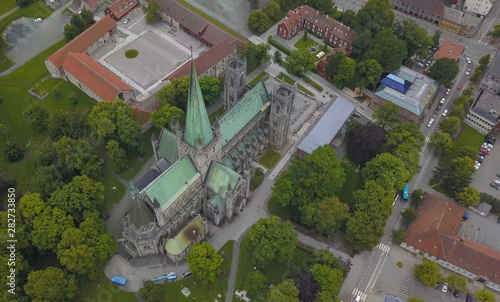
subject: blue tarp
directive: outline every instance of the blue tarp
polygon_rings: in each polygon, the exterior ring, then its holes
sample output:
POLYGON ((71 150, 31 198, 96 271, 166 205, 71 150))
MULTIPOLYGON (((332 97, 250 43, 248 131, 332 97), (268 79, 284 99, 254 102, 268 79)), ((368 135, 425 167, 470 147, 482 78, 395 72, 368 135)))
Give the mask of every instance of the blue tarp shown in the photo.
POLYGON ((120 285, 125 286, 127 282, 127 279, 122 277, 117 276, 113 276, 111 282, 120 285))

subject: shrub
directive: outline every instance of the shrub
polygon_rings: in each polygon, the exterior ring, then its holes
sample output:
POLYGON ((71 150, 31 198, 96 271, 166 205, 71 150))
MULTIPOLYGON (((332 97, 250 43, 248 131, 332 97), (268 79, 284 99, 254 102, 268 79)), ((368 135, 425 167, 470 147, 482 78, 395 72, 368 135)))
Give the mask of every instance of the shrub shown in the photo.
POLYGON ((264 178, 264 174, 262 169, 261 168, 257 168, 255 172, 255 174, 252 178, 251 183, 252 187, 255 188, 259 186, 262 182, 264 178))
POLYGON ((74 92, 70 92, 72 93, 69 93, 68 97, 72 104, 75 105, 78 103, 78 97, 76 93, 74 92))
POLYGON ((131 49, 126 51, 125 56, 128 58, 134 58, 138 56, 138 51, 134 49, 131 49))
POLYGON ((8 162, 14 162, 20 160, 24 157, 24 151, 21 146, 20 146, 16 143, 15 142, 7 141, 4 147, 4 148, 3 152, 5 157, 8 162))
POLYGON ((269 36, 268 38, 268 42, 275 47, 284 53, 288 55, 290 55, 291 51, 287 48, 276 41, 271 37, 273 36, 269 36))
POLYGON ((403 266, 402 262, 397 262, 397 266, 399 267, 403 267, 403 266))
POLYGON ((58 99, 60 99, 61 98, 61 94, 59 90, 55 89, 53 89, 52 92, 53 93, 55 98, 58 99))

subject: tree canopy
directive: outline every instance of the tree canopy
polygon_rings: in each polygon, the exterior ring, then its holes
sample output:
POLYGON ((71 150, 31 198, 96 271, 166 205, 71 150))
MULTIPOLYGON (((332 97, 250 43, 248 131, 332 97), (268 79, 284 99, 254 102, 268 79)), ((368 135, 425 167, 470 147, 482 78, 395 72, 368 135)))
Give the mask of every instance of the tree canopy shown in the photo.
POLYGON ((350 216, 349 212, 349 208, 346 204, 341 202, 337 197, 333 196, 334 197, 327 198, 319 202, 313 206, 312 212, 314 213, 309 220, 313 221, 315 228, 318 233, 330 236, 337 230, 344 225, 347 220, 350 216))
POLYGON ((153 282, 149 280, 144 283, 144 285, 139 291, 144 302, 161 302, 163 297, 163 290, 161 286, 153 283, 153 282))
POLYGON ((368 87, 374 87, 379 81, 381 77, 383 70, 380 64, 376 61, 372 59, 367 59, 369 60, 364 60, 357 64, 355 68, 355 76, 359 84, 361 89, 368 87))
POLYGON ((259 66, 264 63, 269 61, 270 57, 268 52, 270 49, 270 45, 266 43, 259 44, 257 45, 251 42, 247 42, 243 54, 246 59, 247 63, 247 69, 249 72, 255 70, 259 66))
POLYGON ((392 4, 390 0, 370 0, 357 12, 357 21, 360 28, 369 29, 373 36, 374 36, 384 28, 391 27, 394 21, 395 17, 394 10, 393 12, 392 4))
POLYGON ((31 237, 33 245, 34 246, 41 251, 47 250, 51 250, 55 251, 58 243, 59 243, 63 233, 68 229, 73 227, 73 218, 61 209, 46 207, 42 212, 33 219, 31 237))
POLYGON ((267 299, 268 302, 298 302, 300 301, 298 297, 299 291, 295 286, 294 281, 289 279, 286 279, 281 283, 271 289, 268 294, 267 299))
POLYGON ((210 76, 205 76, 201 78, 200 78, 199 82, 203 97, 204 100, 206 105, 210 105, 215 103, 219 97, 220 93, 220 80, 217 78, 210 76))
POLYGON ((161 11, 159 6, 157 2, 153 1, 150 1, 147 6, 143 8, 145 14, 146 20, 148 23, 152 23, 160 20, 161 18, 161 11))
MULTIPOLYGON (((62 137, 59 141, 55 143, 55 147, 59 165, 63 165, 71 170, 75 170, 83 175, 86 175, 94 179, 99 176, 101 171, 100 162, 102 160, 94 148, 86 138, 82 138, 77 140, 66 137, 62 137)), ((106 102, 102 102, 98 104, 105 103, 106 102)))
POLYGON ((87 116, 75 110, 71 110, 69 111, 56 111, 52 113, 48 119, 47 124, 48 129, 50 137, 55 140, 59 139, 64 136, 66 136, 74 139, 78 139, 84 137, 88 135, 90 130, 87 121, 87 116))
POLYGON ((393 229, 391 238, 394 243, 399 244, 400 244, 405 241, 406 237, 406 232, 402 230, 399 230, 393 229))
POLYGON ((340 51, 336 51, 330 58, 327 62, 327 63, 325 67, 325 72, 328 77, 328 78, 333 79, 335 75, 336 76, 339 71, 339 67, 344 57, 343 53, 340 51))
POLYGON ((328 266, 321 264, 317 264, 311 267, 311 272, 313 276, 315 281, 319 283, 323 292, 327 291, 337 296, 339 292, 343 282, 343 276, 342 272, 338 269, 333 269, 328 266))
POLYGON ((461 276, 457 276, 456 274, 452 273, 446 278, 446 281, 449 285, 450 286, 460 291, 461 292, 466 292, 467 290, 467 280, 465 277, 461 276))
POLYGON ((422 264, 415 265, 414 276, 419 280, 426 286, 433 286, 443 278, 440 272, 439 265, 434 262, 428 260, 424 260, 422 264))
POLYGON ((254 298, 258 297, 259 295, 264 293, 265 292, 267 288, 266 284, 267 280, 267 277, 263 275, 260 271, 253 271, 246 275, 245 280, 245 288, 250 296, 254 298))
POLYGON ((462 191, 458 193, 456 197, 458 202, 465 207, 471 206, 475 206, 480 200, 480 195, 479 191, 475 188, 471 187, 465 187, 462 191))
POLYGON ((267 30, 267 24, 268 18, 266 14, 261 9, 257 9, 253 11, 248 15, 247 24, 248 28, 254 33, 258 35, 262 34, 263 33, 267 30))
POLYGON ((403 188, 404 184, 408 182, 410 178, 410 175, 404 163, 397 157, 389 153, 382 153, 377 156, 366 164, 362 171, 363 178, 365 181, 374 180, 380 185, 387 189, 395 190, 399 190, 403 188))
POLYGON ((213 246, 208 243, 198 243, 193 246, 186 260, 193 275, 204 283, 214 282, 217 275, 220 271, 220 267, 222 259, 222 256, 217 253, 213 246))
POLYGON ((354 59, 348 57, 344 57, 339 65, 337 74, 333 77, 334 82, 337 87, 342 88, 346 86, 351 82, 354 77, 356 63, 354 59))
POLYGON ((298 49, 300 50, 295 50, 290 53, 285 59, 284 67, 288 73, 298 75, 302 74, 313 69, 315 65, 314 64, 315 62, 314 57, 309 50, 305 49, 298 49))
POLYGON ((298 240, 297 235, 293 230, 293 226, 290 221, 283 222, 279 217, 274 216, 270 218, 260 218, 251 228, 247 235, 252 249, 252 254, 258 265, 262 267, 271 262, 284 262, 292 259, 294 250, 298 240))
POLYGON ((453 81, 456 77, 459 71, 457 62, 453 59, 444 57, 439 59, 430 67, 429 72, 429 76, 440 83, 447 87, 447 88, 451 87, 453 81))
POLYGON ((495 295, 488 290, 486 289, 483 289, 476 291, 475 295, 478 299, 478 302, 495 302, 497 301, 495 295))
POLYGON ((363 166, 370 160, 375 157, 384 141, 384 129, 373 123, 369 123, 365 124, 356 124, 349 128, 347 135, 347 153, 352 160, 363 166))
POLYGON ((184 76, 178 78, 172 79, 169 84, 166 85, 156 92, 155 96, 161 101, 165 104, 169 104, 177 107, 184 111, 186 110, 189 86, 189 82, 190 76, 184 76))
POLYGON ((408 54, 406 44, 406 42, 396 37, 393 33, 391 28, 386 28, 379 32, 372 40, 368 49, 364 55, 364 59, 373 59, 380 64, 385 72, 391 72, 399 68, 408 54))
POLYGON ((374 111, 373 117, 377 119, 377 124, 383 127, 383 129, 395 127, 394 126, 401 121, 399 119, 400 112, 399 107, 395 104, 391 102, 386 102, 374 111))
POLYGON ((25 292, 33 301, 40 302, 48 301, 61 302, 71 301, 79 291, 76 282, 74 275, 66 274, 59 268, 49 267, 44 270, 34 271, 30 272, 28 276, 28 280, 24 288, 25 292))
POLYGON ((45 109, 36 104, 32 104, 25 108, 22 114, 28 126, 29 127, 36 132, 41 132, 47 128, 47 120, 49 117, 49 115, 45 109))
POLYGON ((39 216, 46 208, 46 204, 41 198, 39 193, 32 193, 23 195, 19 201, 19 210, 23 218, 24 222, 28 225, 32 225, 35 218, 39 216))
POLYGON ((431 136, 430 144, 431 146, 435 151, 439 153, 444 154, 450 151, 453 145, 452 140, 449 134, 443 131, 434 132, 431 136))

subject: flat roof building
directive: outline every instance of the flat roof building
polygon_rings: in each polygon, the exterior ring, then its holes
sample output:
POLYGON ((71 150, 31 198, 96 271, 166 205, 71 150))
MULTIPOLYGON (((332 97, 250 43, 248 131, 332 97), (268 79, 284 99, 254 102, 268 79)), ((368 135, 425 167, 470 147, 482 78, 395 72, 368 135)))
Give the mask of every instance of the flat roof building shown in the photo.
POLYGON ((495 95, 485 90, 479 94, 468 113, 465 119, 466 124, 468 124, 479 132, 483 134, 488 134, 491 130, 499 125, 500 117, 500 96, 495 95))
POLYGON ((428 103, 433 97, 437 90, 438 82, 422 74, 403 66, 381 80, 380 85, 376 91, 371 103, 376 109, 387 102, 391 102, 397 105, 400 109, 400 119, 418 124, 428 103))
POLYGON ((482 89, 487 90, 491 93, 496 95, 500 95, 500 51, 498 51, 490 65, 486 73, 481 82, 480 87, 482 89))
POLYGON ((336 97, 336 99, 330 104, 328 109, 324 113, 312 127, 312 130, 309 131, 298 146, 297 153, 300 156, 305 156, 306 154, 310 154, 317 148, 326 144, 330 145, 337 136, 338 134, 342 132, 344 124, 351 116, 355 110, 356 106, 350 102, 340 97, 336 97))

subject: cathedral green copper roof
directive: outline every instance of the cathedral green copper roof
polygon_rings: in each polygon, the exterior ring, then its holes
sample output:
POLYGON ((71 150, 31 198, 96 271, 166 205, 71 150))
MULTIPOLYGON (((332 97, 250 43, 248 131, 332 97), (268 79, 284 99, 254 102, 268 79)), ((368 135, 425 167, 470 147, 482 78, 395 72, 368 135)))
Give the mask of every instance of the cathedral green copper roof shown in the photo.
POLYGON ((203 146, 207 146, 214 138, 214 134, 212 130, 204 102, 196 71, 193 63, 191 63, 191 71, 187 105, 186 122, 184 137, 185 142, 196 148, 198 138, 200 138, 203 146))
POLYGON ((210 202, 214 208, 218 208, 221 212, 222 211, 225 209, 225 203, 222 199, 220 195, 213 195, 213 196, 209 198, 208 202, 210 202))
POLYGON ((235 188, 239 178, 241 177, 238 173, 220 163, 213 161, 210 166, 205 182, 206 185, 213 191, 224 199, 225 199, 228 185, 233 189, 235 188))
POLYGON ((251 90, 225 114, 219 119, 221 137, 222 141, 222 146, 224 146, 232 140, 252 119, 267 108, 269 100, 269 96, 263 82, 260 82, 251 90))
POLYGON ((200 233, 205 234, 205 228, 203 224, 203 221, 200 215, 197 215, 180 233, 173 238, 168 239, 165 245, 165 249, 168 254, 174 255, 178 255, 185 251, 192 243, 196 243, 196 239, 199 238, 200 233), (197 234, 192 234, 194 230, 197 234))
POLYGON ((201 176, 199 172, 196 169, 189 155, 187 155, 178 161, 161 175, 157 178, 158 179, 146 188, 146 193, 152 202, 156 199, 160 205, 162 210, 164 210, 170 206, 187 188, 201 176))
POLYGON ((158 155, 166 159, 169 163, 173 164, 175 162, 179 159, 178 153, 178 149, 176 135, 165 128, 163 128, 160 134, 159 142, 158 147, 158 155))

